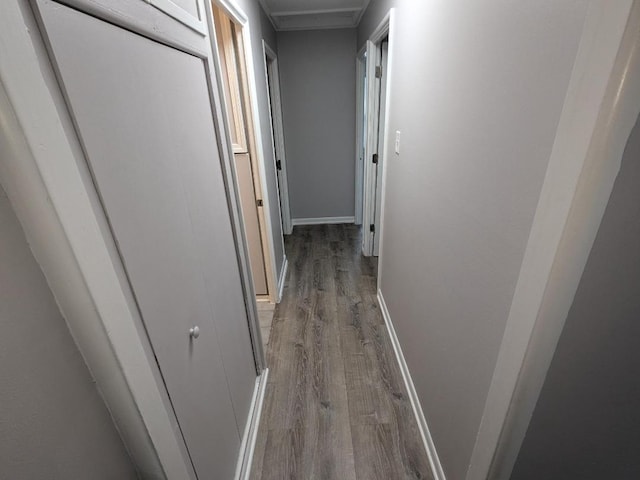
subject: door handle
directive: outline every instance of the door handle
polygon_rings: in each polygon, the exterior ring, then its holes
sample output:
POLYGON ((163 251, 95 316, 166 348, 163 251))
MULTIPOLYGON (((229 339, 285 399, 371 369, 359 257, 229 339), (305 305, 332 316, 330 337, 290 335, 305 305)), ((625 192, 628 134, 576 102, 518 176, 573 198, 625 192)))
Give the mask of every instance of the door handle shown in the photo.
POLYGON ((195 326, 189 329, 189 334, 190 338, 195 339, 197 339, 200 335, 200 330, 198 326, 195 326))

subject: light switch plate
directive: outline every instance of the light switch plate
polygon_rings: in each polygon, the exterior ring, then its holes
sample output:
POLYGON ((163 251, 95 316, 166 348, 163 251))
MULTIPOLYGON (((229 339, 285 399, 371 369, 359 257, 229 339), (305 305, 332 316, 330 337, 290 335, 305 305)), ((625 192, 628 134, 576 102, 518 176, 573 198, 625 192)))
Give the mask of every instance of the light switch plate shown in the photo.
POLYGON ((400 141, 401 133, 398 129, 395 134, 395 152, 398 156, 400 153, 400 141))

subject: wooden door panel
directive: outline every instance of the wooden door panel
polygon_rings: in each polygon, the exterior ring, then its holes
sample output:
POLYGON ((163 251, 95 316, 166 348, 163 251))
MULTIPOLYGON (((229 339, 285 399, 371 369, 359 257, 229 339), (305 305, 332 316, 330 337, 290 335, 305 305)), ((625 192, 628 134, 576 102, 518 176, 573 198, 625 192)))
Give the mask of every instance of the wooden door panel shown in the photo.
POLYGON ((63 85, 94 178, 135 295, 194 465, 201 478, 231 478, 234 472, 242 433, 247 419, 256 376, 241 283, 210 106, 206 67, 203 60, 58 4, 42 11, 43 22, 63 85), (191 341, 187 331, 195 324, 201 328, 200 338, 191 341))
POLYGON ((246 123, 242 97, 242 88, 240 82, 240 71, 238 67, 238 54, 234 40, 237 34, 233 23, 225 13, 218 7, 214 5, 214 20, 217 44, 221 65, 227 115, 229 122, 231 138, 234 153, 241 153, 248 152, 248 146, 245 127, 246 123))
POLYGON ((247 153, 236 153, 234 156, 242 210, 244 223, 248 246, 253 279, 256 294, 261 295, 267 295, 268 291, 262 243, 261 238, 258 211, 256 205, 256 195, 253 186, 253 182, 252 169, 250 155, 247 153))

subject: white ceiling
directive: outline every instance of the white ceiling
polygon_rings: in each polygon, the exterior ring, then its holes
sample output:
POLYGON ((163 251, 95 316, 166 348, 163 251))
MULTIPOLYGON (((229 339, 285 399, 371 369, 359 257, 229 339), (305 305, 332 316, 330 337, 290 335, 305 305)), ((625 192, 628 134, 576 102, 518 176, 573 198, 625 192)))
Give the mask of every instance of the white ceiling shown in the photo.
POLYGON ((277 30, 293 30, 339 28, 349 28, 356 27, 370 0, 259 0, 277 30))

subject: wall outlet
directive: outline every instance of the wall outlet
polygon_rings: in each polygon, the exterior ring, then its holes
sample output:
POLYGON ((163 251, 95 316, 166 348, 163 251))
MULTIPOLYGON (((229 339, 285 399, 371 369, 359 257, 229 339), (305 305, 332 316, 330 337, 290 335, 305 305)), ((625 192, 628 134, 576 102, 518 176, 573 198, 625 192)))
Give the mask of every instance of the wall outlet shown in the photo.
POLYGON ((401 133, 398 129, 395 134, 395 151, 396 155, 399 155, 400 153, 400 143, 401 133))

